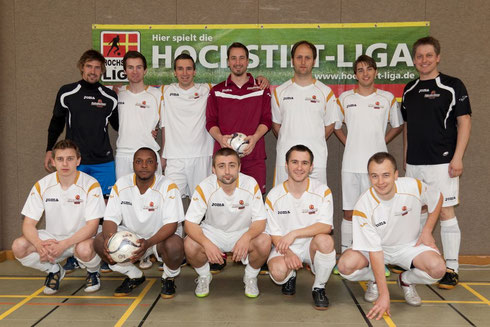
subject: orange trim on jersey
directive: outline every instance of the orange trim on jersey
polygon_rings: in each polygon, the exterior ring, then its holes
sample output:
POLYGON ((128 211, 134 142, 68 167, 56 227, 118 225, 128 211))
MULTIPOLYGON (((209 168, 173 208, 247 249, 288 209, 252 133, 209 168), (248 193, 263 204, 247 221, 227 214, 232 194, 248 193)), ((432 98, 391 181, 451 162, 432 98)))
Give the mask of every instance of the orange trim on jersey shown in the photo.
POLYGON ((211 83, 207 83, 209 87, 210 91, 212 88, 212 84, 211 83))
POLYGON ((178 188, 176 184, 174 183, 173 183, 169 185, 167 191, 168 192, 172 190, 173 189, 177 189, 178 191, 178 188))
POLYGON ((396 101, 396 98, 394 97, 391 103, 390 107, 394 105, 396 101))
POLYGON ((207 205, 206 199, 204 194, 200 186, 199 185, 194 189, 198 192, 205 203, 207 205))
POLYGON ((56 172, 56 179, 57 183, 60 183, 59 179, 58 172, 56 172))
POLYGON ((87 192, 88 193, 90 193, 90 191, 98 187, 100 187, 100 184, 97 182, 96 182, 90 186, 87 192))
POLYGON ((266 196, 266 201, 265 201, 268 206, 269 206, 272 211, 273 209, 273 207, 271 202, 266 196))
POLYGON ((272 187, 275 187, 276 181, 276 168, 274 168, 273 180, 273 184, 272 187))
POLYGON ((356 210, 353 211, 353 216, 358 216, 364 218, 368 219, 367 218, 366 214, 363 213, 363 212, 356 210))
POLYGON ((240 187, 239 186, 239 177, 238 175, 236 182, 236 188, 240 187))
POLYGON ((421 195, 422 189, 422 182, 418 179, 416 179, 419 193, 419 195, 421 195))
POLYGON ((76 184, 78 180, 80 175, 80 171, 77 171, 77 175, 74 181, 74 184, 76 184))
POLYGON ((325 191, 324 196, 324 197, 329 196, 327 195, 331 194, 331 190, 329 188, 325 191))
POLYGON ((36 182, 35 185, 34 185, 39 195, 41 196, 41 191, 39 182, 36 182))
POLYGON ((276 88, 273 93, 274 93, 274 97, 278 106, 279 106, 279 103, 276 90, 278 89, 276 88))
POLYGON ((155 184, 156 180, 156 176, 154 175, 152 183, 149 187, 150 188, 152 188, 155 184))
POLYGON ((288 193, 289 192, 287 186, 286 182, 287 184, 287 180, 283 182, 283 186, 286 192, 288 193))
POLYGON ((334 94, 332 90, 327 97, 326 100, 327 103, 331 97, 335 95, 334 94))
POLYGON ((118 196, 119 196, 119 193, 118 188, 116 184, 114 184, 112 188, 112 191, 113 189, 118 196))
POLYGON ((339 99, 337 97, 337 103, 339 106, 341 111, 345 118, 345 112, 341 103, 339 99))
POLYGON ((372 188, 371 186, 369 190, 371 194, 375 201, 379 204, 380 202, 377 198, 373 190, 373 186, 372 188))
POLYGON ((307 185, 306 190, 309 191, 310 183, 310 179, 308 176, 308 181, 307 185))
POLYGON ((136 176, 133 172, 133 183, 135 187, 136 185, 136 176))
POLYGON ((254 189, 254 193, 255 195, 260 188, 258 184, 256 184, 254 189))

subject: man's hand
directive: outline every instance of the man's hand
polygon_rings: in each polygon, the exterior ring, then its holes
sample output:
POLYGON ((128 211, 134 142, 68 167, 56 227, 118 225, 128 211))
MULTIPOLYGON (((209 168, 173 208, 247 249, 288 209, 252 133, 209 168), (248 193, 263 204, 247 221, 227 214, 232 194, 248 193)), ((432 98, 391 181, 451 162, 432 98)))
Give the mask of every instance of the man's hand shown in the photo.
POLYGON ((51 173, 55 171, 54 166, 54 161, 52 157, 52 151, 47 151, 45 157, 44 162, 44 166, 45 170, 49 173, 51 173))
POLYGON ((286 265, 288 269, 297 270, 302 268, 302 262, 296 254, 289 250, 285 255, 284 258, 286 265))
POLYGON ((292 232, 291 232, 281 237, 276 246, 276 250, 277 249, 279 253, 284 254, 288 251, 290 246, 294 241, 296 237, 295 236, 292 232))
POLYGON ((223 264, 224 262, 224 258, 225 254, 221 252, 219 248, 216 245, 209 241, 210 242, 206 242, 203 246, 204 246, 205 253, 210 263, 216 263, 223 264))
POLYGON ((262 76, 258 76, 256 79, 259 86, 262 91, 270 86, 270 82, 269 81, 266 77, 262 76))
POLYGON ((155 128, 155 129, 151 131, 152 136, 155 140, 157 138, 158 134, 158 128, 155 128))
POLYGON ((40 261, 43 262, 45 262, 50 261, 49 254, 49 252, 44 242, 45 241, 42 241, 35 245, 36 250, 40 257, 40 261))
POLYGON ((460 159, 453 157, 453 158, 449 164, 448 171, 450 177, 452 178, 460 176, 463 172, 463 163, 462 159, 460 159))
POLYGON ((102 258, 101 259, 106 262, 112 265, 116 264, 116 263, 112 258, 109 253, 108 244, 109 239, 111 238, 113 234, 111 234, 104 240, 103 244, 104 244, 104 254, 102 258))
POLYGON ((248 145, 247 146, 243 152, 243 156, 245 156, 249 155, 253 151, 258 140, 259 139, 256 139, 254 135, 250 135, 245 138, 245 141, 248 141, 248 145))
POLYGON ((68 246, 64 241, 48 240, 50 242, 44 242, 45 246, 48 251, 48 257, 50 262, 54 263, 55 259, 61 256, 64 251, 68 248, 68 246))
POLYGON ((221 135, 221 136, 218 141, 221 147, 224 148, 231 148, 231 147, 228 142, 228 140, 233 136, 231 135, 221 135))
POLYGON ((130 260, 133 264, 134 263, 142 258, 142 257, 146 252, 150 245, 148 241, 146 239, 142 238, 138 240, 139 248, 133 252, 131 257, 130 260))
POLYGON ((433 233, 427 232, 423 229, 415 245, 415 247, 420 245, 423 244, 432 248, 438 251, 439 253, 439 250, 436 245, 435 240, 432 234, 433 233))
POLYGON ((251 240, 249 236, 246 233, 242 235, 242 236, 237 242, 233 248, 232 250, 233 254, 232 259, 233 261, 238 262, 242 260, 243 259, 245 259, 248 254, 249 245, 251 240))
POLYGON ((368 313, 366 316, 370 319, 373 319, 380 320, 385 312, 389 316, 391 316, 390 311, 390 303, 389 294, 385 295, 380 294, 379 298, 375 301, 375 303, 373 307, 368 313))

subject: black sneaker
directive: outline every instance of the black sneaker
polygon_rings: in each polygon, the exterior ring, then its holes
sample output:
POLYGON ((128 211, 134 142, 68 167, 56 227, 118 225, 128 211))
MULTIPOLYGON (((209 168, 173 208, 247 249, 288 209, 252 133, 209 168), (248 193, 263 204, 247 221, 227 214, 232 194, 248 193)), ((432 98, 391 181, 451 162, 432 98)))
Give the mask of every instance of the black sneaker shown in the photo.
POLYGON ((158 270, 160 271, 164 271, 164 269, 163 264, 164 266, 163 262, 159 262, 159 265, 158 270))
POLYGON ((43 291, 44 294, 49 295, 50 295, 54 294, 58 292, 61 280, 64 278, 65 274, 64 269, 58 264, 60 270, 58 272, 54 273, 50 272, 47 276, 44 283, 45 287, 43 291))
POLYGON ((114 296, 118 297, 125 296, 129 295, 132 291, 133 289, 142 284, 145 280, 146 279, 144 275, 142 277, 138 278, 134 278, 130 279, 129 277, 126 277, 121 285, 119 287, 118 286, 114 292, 114 296))
POLYGON ((445 289, 449 290, 454 288, 458 283, 459 281, 459 277, 457 273, 452 269, 448 268, 446 268, 446 272, 442 279, 439 282, 438 287, 441 289, 445 289))
POLYGON ((87 272, 86 281, 86 286, 84 290, 84 291, 88 293, 95 292, 99 290, 101 285, 100 282, 100 274, 97 272, 87 272))
POLYGON ((63 269, 64 269, 66 274, 69 274, 76 270, 80 268, 80 266, 78 262, 74 256, 72 256, 67 258, 65 265, 63 265, 63 269))
POLYGON ((329 301, 325 293, 325 288, 314 288, 312 292, 312 296, 314 301, 314 305, 315 309, 320 310, 324 310, 328 309, 329 303, 329 301))
POLYGON ((267 263, 263 263, 265 264, 261 266, 259 274, 262 275, 269 275, 268 263, 267 265, 267 263))
POLYGON ((225 268, 226 264, 226 259, 225 259, 223 264, 213 264, 215 263, 210 264, 210 272, 213 274, 217 274, 219 273, 225 268))
POLYGON ((289 296, 291 296, 295 294, 296 292, 296 276, 292 276, 294 277, 289 278, 287 282, 286 283, 282 285, 282 294, 289 296))
POLYGON ((169 299, 174 297, 175 295, 175 291, 176 287, 174 282, 174 278, 170 278, 163 279, 165 278, 161 278, 161 283, 162 283, 160 296, 165 299, 169 299))
POLYGON ((112 270, 106 262, 102 261, 101 264, 100 268, 100 272, 104 273, 108 273, 112 272, 112 270))

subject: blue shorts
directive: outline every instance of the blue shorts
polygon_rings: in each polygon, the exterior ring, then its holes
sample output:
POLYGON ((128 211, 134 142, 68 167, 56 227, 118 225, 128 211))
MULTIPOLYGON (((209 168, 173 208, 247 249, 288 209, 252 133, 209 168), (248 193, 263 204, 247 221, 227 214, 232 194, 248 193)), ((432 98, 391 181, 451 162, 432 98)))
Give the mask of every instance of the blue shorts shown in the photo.
POLYGON ((79 170, 95 178, 99 183, 101 187, 102 191, 104 195, 109 195, 111 191, 112 187, 115 183, 116 179, 115 170, 115 164, 114 160, 109 162, 100 164, 82 165, 77 166, 79 170))

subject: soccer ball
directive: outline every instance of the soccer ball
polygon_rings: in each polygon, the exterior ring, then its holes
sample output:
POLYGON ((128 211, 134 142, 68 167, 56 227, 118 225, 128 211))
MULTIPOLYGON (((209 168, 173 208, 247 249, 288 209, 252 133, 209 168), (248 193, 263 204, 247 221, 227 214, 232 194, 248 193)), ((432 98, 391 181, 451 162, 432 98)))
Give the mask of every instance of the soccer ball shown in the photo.
POLYGON ((248 141, 245 141, 246 135, 242 133, 234 133, 230 139, 229 138, 228 143, 241 157, 247 148, 249 143, 248 141))
POLYGON ((122 54, 119 52, 117 52, 118 57, 120 55, 122 54))
POLYGON ((114 261, 120 263, 128 261, 134 252, 139 248, 138 237, 132 233, 128 231, 119 231, 111 236, 111 237, 108 241, 107 247, 109 251, 109 254, 114 261))

